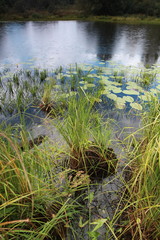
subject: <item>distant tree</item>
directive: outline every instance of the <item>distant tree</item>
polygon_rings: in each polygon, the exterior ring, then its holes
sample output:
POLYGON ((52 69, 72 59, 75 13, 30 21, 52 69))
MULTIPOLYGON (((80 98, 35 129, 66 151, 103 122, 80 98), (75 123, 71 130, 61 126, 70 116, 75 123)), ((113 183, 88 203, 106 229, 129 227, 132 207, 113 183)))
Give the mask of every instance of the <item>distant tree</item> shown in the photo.
POLYGON ((149 15, 160 16, 160 0, 0 0, 0 13, 5 13, 11 10, 13 10, 17 12, 22 13, 26 10, 30 10, 33 9, 36 11, 47 10, 45 11, 53 12, 58 8, 62 8, 76 3, 76 6, 82 10, 86 15, 88 14, 103 15, 113 15, 136 14, 142 14, 149 15))
POLYGON ((5 13, 7 10, 7 5, 5 1, 6 0, 1 0, 0 3, 0 13, 5 13))
POLYGON ((19 13, 20 11, 20 13, 24 13, 26 9, 26 1, 22 0, 19 0, 15 1, 15 3, 13 7, 14 10, 19 13))

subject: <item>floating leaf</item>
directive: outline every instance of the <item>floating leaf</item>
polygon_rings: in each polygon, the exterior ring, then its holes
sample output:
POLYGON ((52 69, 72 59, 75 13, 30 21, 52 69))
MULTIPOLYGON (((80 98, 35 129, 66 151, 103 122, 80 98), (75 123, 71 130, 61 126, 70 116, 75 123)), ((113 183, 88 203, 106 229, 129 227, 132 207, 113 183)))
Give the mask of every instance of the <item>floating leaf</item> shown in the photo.
POLYGON ((132 86, 134 88, 138 86, 137 83, 130 81, 126 84, 129 86, 132 86))
POLYGON ((139 85, 132 87, 134 86, 129 85, 125 88, 128 90, 137 90, 143 92, 144 91, 142 87, 138 86, 139 85))
POLYGON ((92 74, 88 74, 87 77, 91 78, 96 77, 92 74))
POLYGON ((123 91, 121 89, 113 86, 111 90, 115 93, 121 93, 123 91))
POLYGON ((107 97, 115 101, 117 101, 117 97, 118 98, 115 94, 110 93, 106 95, 108 96, 107 97))
POLYGON ((144 101, 151 101, 151 94, 148 93, 148 94, 143 95, 139 96, 140 99, 144 101))
POLYGON ((125 100, 123 98, 119 97, 117 97, 116 102, 116 108, 120 109, 124 109, 125 105, 125 100))
POLYGON ((130 103, 134 102, 134 98, 130 96, 123 96, 123 98, 126 102, 130 102, 130 103))
POLYGON ((116 92, 117 88, 114 86, 110 84, 108 84, 105 88, 109 90, 112 90, 112 92, 114 88, 116 92))
POLYGON ((111 82, 112 85, 118 86, 122 86, 122 83, 115 82, 111 82))
POLYGON ((83 86, 86 88, 90 88, 95 87, 95 84, 91 83, 87 83, 83 86))
POLYGON ((138 92, 134 90, 123 90, 123 93, 127 95, 139 95, 139 92, 138 92))
POLYGON ((124 109, 125 108, 125 104, 120 103, 116 102, 116 108, 119 109, 124 109))
POLYGON ((85 81, 79 81, 80 84, 85 84, 85 81))
POLYGON ((130 106, 135 109, 138 110, 142 110, 142 106, 140 104, 136 103, 130 103, 130 106))
POLYGON ((107 95, 111 93, 109 89, 104 89, 106 90, 102 90, 101 93, 102 94, 107 95))

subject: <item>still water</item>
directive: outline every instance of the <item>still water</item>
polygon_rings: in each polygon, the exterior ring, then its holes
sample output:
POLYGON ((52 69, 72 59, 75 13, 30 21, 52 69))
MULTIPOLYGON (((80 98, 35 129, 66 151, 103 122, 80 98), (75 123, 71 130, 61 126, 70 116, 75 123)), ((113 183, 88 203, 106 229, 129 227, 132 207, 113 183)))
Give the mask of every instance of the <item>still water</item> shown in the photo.
MULTIPOLYGON (((107 68, 110 63, 119 63, 126 66, 142 66, 156 64, 160 64, 160 25, 136 25, 112 23, 75 21, 63 21, 41 22, 31 22, 0 22, 0 71, 8 68, 12 71, 12 67, 18 71, 22 68, 31 69, 37 67, 41 68, 54 69, 60 66, 68 68, 72 64, 85 64, 98 65, 103 62, 107 68)), ((130 115, 129 120, 124 113, 119 116, 119 112, 117 110, 113 113, 111 110, 111 114, 121 125, 121 129, 125 126, 133 126, 139 124, 139 120, 137 121, 130 115)), ((114 87, 115 90, 121 98, 125 97, 125 101, 130 101, 123 104, 129 109, 134 105, 131 101, 137 101, 137 95, 133 96, 128 93, 128 87, 130 90, 130 86, 124 85, 121 90, 114 87), (129 100, 126 100, 127 93, 131 96, 129 100), (125 94, 121 92, 125 91, 125 94)), ((9 119, 12 123, 19 122, 19 116, 15 117, 10 120, 10 115, 5 113, 0 113, 0 122, 9 119)), ((27 123, 30 123, 30 115, 37 115, 37 109, 28 107, 26 111, 29 115, 27 119, 27 123)), ((112 88, 107 96, 110 100, 116 97, 112 88)), ((5 99, 5 90, 3 94, 0 91, 0 97, 5 99)), ((41 112, 38 111, 39 117, 43 117, 41 112)), ((108 83, 112 84, 112 78, 108 83)), ((7 109, 5 105, 2 108, 7 109)), ((5 88, 9 88, 7 84, 5 88)), ((139 90, 135 94, 139 94, 139 90)), ((11 85, 12 80, 9 80, 11 85)))
POLYGON ((55 68, 59 66, 67 66, 73 63, 89 63, 93 64, 101 60, 109 60, 121 63, 125 65, 133 65, 137 66, 140 65, 160 63, 160 25, 135 25, 111 23, 94 22, 72 21, 33 22, 0 22, 0 65, 3 66, 5 64, 13 65, 18 64, 27 67, 50 67, 55 68))

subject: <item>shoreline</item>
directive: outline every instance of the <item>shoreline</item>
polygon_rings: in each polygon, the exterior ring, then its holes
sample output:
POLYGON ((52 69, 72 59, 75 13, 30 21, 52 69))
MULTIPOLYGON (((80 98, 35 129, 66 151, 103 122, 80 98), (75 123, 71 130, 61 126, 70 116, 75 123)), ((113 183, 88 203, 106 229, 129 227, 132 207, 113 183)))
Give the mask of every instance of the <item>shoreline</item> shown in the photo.
POLYGON ((81 15, 49 15, 45 13, 37 13, 37 12, 27 16, 13 14, 9 16, 7 15, 1 15, 0 18, 0 22, 5 22, 16 21, 14 22, 23 21, 69 21, 73 20, 86 21, 103 22, 114 23, 135 24, 154 24, 159 25, 160 23, 160 18, 156 18, 151 16, 138 15, 120 16, 86 16, 88 17, 81 15))

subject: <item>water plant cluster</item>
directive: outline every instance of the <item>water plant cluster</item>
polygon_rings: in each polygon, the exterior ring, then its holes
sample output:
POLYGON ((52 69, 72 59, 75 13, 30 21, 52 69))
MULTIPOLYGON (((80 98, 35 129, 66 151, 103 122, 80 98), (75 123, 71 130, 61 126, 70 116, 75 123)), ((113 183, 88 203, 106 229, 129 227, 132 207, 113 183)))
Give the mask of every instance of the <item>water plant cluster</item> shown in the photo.
POLYGON ((39 69, 34 69, 34 71, 20 69, 20 70, 16 69, 16 71, 12 72, 11 72, 9 68, 5 68, 0 74, 0 88, 1 92, 0 99, 0 107, 1 113, 2 113, 7 116, 7 115, 11 116, 17 114, 18 110, 23 111, 29 104, 34 103, 35 99, 39 99, 40 98, 43 87, 42 88, 42 83, 45 79, 47 76, 47 71, 45 70, 40 71, 39 69))
POLYGON ((23 70, 18 68, 13 71, 6 67, 0 74, 0 86, 1 90, 0 103, 0 108, 5 114, 10 113, 10 115, 15 114, 15 108, 24 108, 36 100, 42 101, 43 105, 53 102, 53 98, 61 95, 64 99, 71 90, 74 95, 74 93, 78 87, 82 87, 86 91, 91 91, 97 89, 101 90, 101 95, 99 101, 103 99, 111 100, 113 104, 116 108, 121 109, 128 107, 133 109, 142 110, 143 101, 150 101, 150 92, 154 95, 158 94, 160 90, 160 69, 158 65, 154 65, 146 68, 144 67, 139 68, 135 67, 125 67, 109 61, 101 61, 94 68, 91 64, 81 65, 72 65, 68 68, 63 69, 62 66, 55 70, 50 69, 46 70, 37 69, 23 70), (58 95, 55 93, 59 91, 58 95))
POLYGON ((1 239, 90 239, 94 240, 103 239, 149 239, 158 240, 160 236, 159 223, 160 209, 159 170, 160 148, 159 144, 160 138, 160 104, 158 96, 159 92, 160 70, 157 65, 146 69, 122 68, 111 64, 108 68, 105 62, 101 62, 98 67, 86 66, 72 66, 66 70, 61 67, 55 70, 18 70, 11 74, 8 69, 1 73, 1 114, 5 114, 5 109, 9 104, 20 114, 33 104, 41 111, 45 112, 47 116, 43 120, 51 121, 52 127, 61 135, 61 143, 56 144, 49 136, 40 136, 35 139, 24 124, 4 127, 3 121, 0 127, 0 227, 1 239), (141 127, 134 132, 122 136, 123 129, 116 132, 114 126, 119 124, 115 120, 106 118, 106 113, 110 107, 122 112, 132 111, 141 117, 141 127), (22 91, 22 101, 18 102, 19 91, 22 91), (111 206, 106 206, 108 201, 111 206), (120 154, 116 150, 121 150, 120 154))

